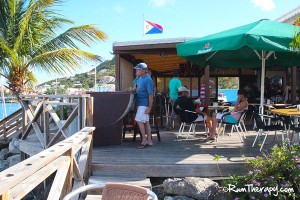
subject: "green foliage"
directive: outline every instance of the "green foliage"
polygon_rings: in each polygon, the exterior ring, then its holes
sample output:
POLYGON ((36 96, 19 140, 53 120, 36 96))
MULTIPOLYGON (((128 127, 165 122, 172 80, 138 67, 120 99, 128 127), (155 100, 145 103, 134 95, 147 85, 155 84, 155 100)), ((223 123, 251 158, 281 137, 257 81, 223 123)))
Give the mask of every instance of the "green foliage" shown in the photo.
POLYGON ((49 95, 60 94, 66 94, 66 86, 65 88, 59 87, 55 86, 57 87, 51 87, 46 89, 45 94, 49 95))
POLYGON ((50 74, 68 74, 85 63, 101 61, 101 57, 97 55, 81 50, 78 45, 81 44, 87 47, 96 42, 107 39, 105 33, 99 30, 93 25, 88 25, 74 26, 63 32, 61 30, 66 25, 74 25, 75 23, 70 20, 62 18, 63 17, 52 8, 62 6, 64 1, 52 0, 33 0, 29 1, 25 0, 0 0, 0 74, 7 79, 8 87, 14 94, 17 98, 23 92, 29 83, 35 81, 32 71, 38 70, 47 72, 50 74), (56 35, 57 30, 60 30, 60 34, 56 35))
POLYGON ((218 80, 219 89, 238 89, 239 87, 239 81, 238 77, 219 77, 218 80))
POLYGON ((219 161, 221 158, 221 156, 216 154, 215 153, 213 161, 214 160, 219 161))
POLYGON ((222 177, 222 175, 221 171, 219 167, 218 160, 219 162, 222 156, 216 154, 215 153, 214 158, 213 160, 217 161, 217 167, 221 177, 222 177))
POLYGON ((272 149, 270 154, 263 157, 258 157, 254 159, 246 159, 248 169, 248 173, 242 177, 232 176, 229 180, 225 181, 223 187, 225 192, 230 192, 230 195, 237 200, 242 199, 300 199, 300 179, 299 148, 298 144, 290 146, 286 144, 282 148, 275 145, 272 149))
MULTIPOLYGON (((300 50, 300 32, 295 29, 294 38, 292 42, 291 43, 291 47, 292 45, 293 49, 299 52, 300 50)), ((296 24, 300 25, 300 18, 299 16, 295 23, 296 24)))
MULTIPOLYGON (((95 79, 95 75, 93 74, 89 74, 87 71, 86 73, 76 74, 75 76, 67 78, 60 78, 56 80, 61 83, 59 84, 61 85, 65 85, 65 89, 66 88, 74 87, 75 82, 78 82, 82 84, 83 88, 87 89, 90 88, 94 87, 95 79)), ((98 66, 96 67, 97 75, 97 82, 99 82, 100 78, 103 76, 111 76, 115 77, 115 67, 114 58, 111 60, 107 60, 103 62, 98 66), (102 71, 103 69, 103 73, 102 71)), ((50 85, 55 80, 51 80, 42 84, 41 85, 47 84, 50 85)))

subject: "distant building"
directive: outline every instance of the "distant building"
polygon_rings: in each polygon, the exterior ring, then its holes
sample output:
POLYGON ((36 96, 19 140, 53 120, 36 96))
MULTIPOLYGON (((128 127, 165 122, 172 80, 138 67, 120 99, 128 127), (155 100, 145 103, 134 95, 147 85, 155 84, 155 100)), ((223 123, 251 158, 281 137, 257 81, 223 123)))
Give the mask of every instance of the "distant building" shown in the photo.
POLYGON ((299 26, 300 26, 300 25, 299 21, 298 24, 295 24, 297 19, 299 18, 300 14, 300 6, 296 8, 287 13, 280 17, 275 20, 276 21, 285 23, 292 24, 299 26))
POLYGON ((51 85, 52 86, 57 86, 61 83, 57 81, 56 82, 52 82, 51 85))
POLYGON ((103 76, 100 78, 100 82, 103 83, 114 83, 115 81, 115 77, 111 76, 103 76))
POLYGON ((67 94, 69 95, 76 94, 74 95, 80 94, 84 94, 85 92, 86 91, 82 88, 68 88, 67 90, 67 94))

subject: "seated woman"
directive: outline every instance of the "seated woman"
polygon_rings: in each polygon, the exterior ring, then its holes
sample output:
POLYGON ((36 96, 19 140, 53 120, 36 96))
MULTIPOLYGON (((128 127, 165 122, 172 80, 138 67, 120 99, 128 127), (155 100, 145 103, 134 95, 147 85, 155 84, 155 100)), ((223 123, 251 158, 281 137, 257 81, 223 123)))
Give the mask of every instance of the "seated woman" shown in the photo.
MULTIPOLYGON (((248 109, 247 93, 244 89, 240 89, 239 91, 238 89, 238 97, 235 105, 232 111, 230 112, 231 114, 225 116, 225 121, 228 122, 234 123, 238 122, 239 118, 240 118, 243 111, 247 109, 248 109)), ((208 139, 210 140, 214 140, 216 136, 217 123, 223 116, 223 114, 221 113, 216 113, 218 114, 213 114, 212 119, 212 129, 216 131, 210 132, 211 133, 208 139)))

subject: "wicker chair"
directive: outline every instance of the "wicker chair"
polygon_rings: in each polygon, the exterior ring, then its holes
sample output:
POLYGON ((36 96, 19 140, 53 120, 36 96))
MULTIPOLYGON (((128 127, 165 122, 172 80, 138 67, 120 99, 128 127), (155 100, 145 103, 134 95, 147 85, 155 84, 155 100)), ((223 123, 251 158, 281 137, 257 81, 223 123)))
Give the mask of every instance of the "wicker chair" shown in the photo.
POLYGON ((94 189, 103 189, 102 196, 102 200, 120 200, 118 199, 127 200, 148 200, 150 196, 151 198, 149 199, 156 200, 157 200, 157 195, 148 189, 141 187, 127 184, 117 183, 106 183, 104 184, 91 184, 83 186, 77 189, 65 196, 63 200, 68 200, 77 195, 83 192, 94 189))

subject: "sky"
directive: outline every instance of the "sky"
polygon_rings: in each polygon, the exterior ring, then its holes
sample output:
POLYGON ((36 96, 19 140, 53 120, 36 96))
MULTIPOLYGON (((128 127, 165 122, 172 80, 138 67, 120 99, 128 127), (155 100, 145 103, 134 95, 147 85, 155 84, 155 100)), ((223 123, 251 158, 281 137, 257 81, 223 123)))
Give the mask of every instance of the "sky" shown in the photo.
MULTIPOLYGON (((76 25, 93 24, 99 29, 106 33, 109 39, 106 41, 100 41, 88 48, 82 48, 83 50, 88 51, 101 56, 105 60, 113 58, 112 47, 114 42, 134 41, 138 40, 161 39, 183 37, 201 37, 254 22, 263 19, 275 20, 290 11, 300 6, 299 0, 202 0, 109 0, 63 0, 64 4, 56 9, 61 14, 66 18, 74 21, 76 25), (163 33, 159 34, 143 35, 143 20, 145 20, 159 24, 163 27, 163 33)), ((39 84, 56 78, 62 77, 57 75, 51 76, 44 74, 39 74, 37 78, 39 84)), ((91 65, 87 65, 73 73, 80 73, 88 71, 96 66, 91 65)))

